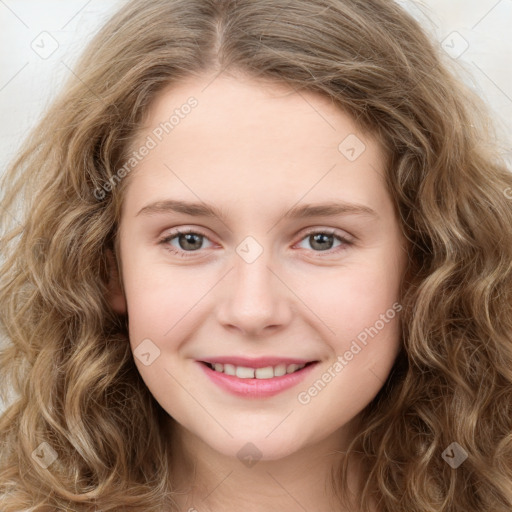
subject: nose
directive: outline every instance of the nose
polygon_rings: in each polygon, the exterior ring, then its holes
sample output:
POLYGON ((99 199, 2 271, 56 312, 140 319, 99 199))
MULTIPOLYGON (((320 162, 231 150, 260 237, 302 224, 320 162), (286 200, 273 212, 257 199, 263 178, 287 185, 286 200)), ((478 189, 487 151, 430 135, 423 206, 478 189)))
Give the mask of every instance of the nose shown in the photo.
POLYGON ((283 328, 291 322, 292 312, 290 297, 294 296, 281 277, 271 267, 271 262, 267 256, 266 250, 254 261, 249 263, 237 254, 233 255, 234 267, 223 280, 221 299, 218 303, 217 314, 218 321, 227 329, 236 330, 248 337, 257 337, 283 328))

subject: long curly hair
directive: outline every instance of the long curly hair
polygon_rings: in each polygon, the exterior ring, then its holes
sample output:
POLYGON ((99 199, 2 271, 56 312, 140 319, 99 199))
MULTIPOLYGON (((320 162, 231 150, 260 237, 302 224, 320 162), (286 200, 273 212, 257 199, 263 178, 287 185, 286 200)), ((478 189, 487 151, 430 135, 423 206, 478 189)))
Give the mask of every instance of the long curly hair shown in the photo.
POLYGON ((331 478, 340 502, 348 495, 347 468, 353 454, 363 458, 365 474, 353 509, 367 512, 373 499, 381 512, 510 512, 512 508, 512 176, 500 154, 501 147, 484 103, 455 75, 442 51, 411 16, 390 0, 131 0, 93 38, 62 91, 2 178, 2 263, 0 279, 0 327, 7 346, 0 352, 1 393, 8 406, 0 421, 0 509, 4 512, 34 511, 135 510, 154 512, 174 508, 165 412, 150 394, 135 366, 128 341, 127 319, 116 314, 108 303, 108 249, 114 249, 126 178, 105 193, 105 183, 113 183, 129 155, 129 147, 157 92, 186 78, 233 71, 324 95, 352 117, 362 129, 375 133, 390 156, 385 183, 397 209, 402 230, 411 248, 401 291, 401 351, 385 384, 363 413, 364 429, 357 434, 331 478), (456 452, 466 457, 457 468, 447 462, 456 452), (38 459, 43 453, 56 459, 45 468, 38 459))

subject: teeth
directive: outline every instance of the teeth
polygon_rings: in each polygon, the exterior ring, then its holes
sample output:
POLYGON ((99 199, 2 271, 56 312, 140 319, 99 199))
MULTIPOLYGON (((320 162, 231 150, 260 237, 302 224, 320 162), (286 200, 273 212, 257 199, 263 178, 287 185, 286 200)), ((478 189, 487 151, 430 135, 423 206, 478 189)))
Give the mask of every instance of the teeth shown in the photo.
POLYGON ((287 372, 286 370, 287 368, 285 364, 281 364, 274 367, 274 376, 282 376, 286 374, 287 372))
POLYGON ((255 377, 259 379, 264 379, 273 378, 274 376, 274 370, 272 366, 268 366, 270 367, 259 368, 255 370, 255 377))
POLYGON ((222 366, 224 366, 224 368, 223 370, 225 374, 235 376, 236 372, 236 369, 234 365, 229 364, 225 364, 225 365, 220 364, 217 366, 220 366, 221 368, 220 370, 217 368, 213 368, 217 371, 220 371, 222 372, 222 366))
POLYGON ((216 363, 212 365, 214 370, 229 375, 244 379, 268 379, 293 373, 305 367, 305 364, 298 365, 296 364, 288 364, 290 365, 281 364, 274 366, 270 366, 262 368, 253 368, 240 366, 236 366, 231 364, 224 364, 216 363))
POLYGON ((298 365, 296 364, 292 364, 287 367, 287 374, 295 372, 298 368, 298 365))
POLYGON ((254 378, 255 373, 255 369, 251 368, 237 366, 236 369, 236 376, 243 379, 250 378, 254 378))

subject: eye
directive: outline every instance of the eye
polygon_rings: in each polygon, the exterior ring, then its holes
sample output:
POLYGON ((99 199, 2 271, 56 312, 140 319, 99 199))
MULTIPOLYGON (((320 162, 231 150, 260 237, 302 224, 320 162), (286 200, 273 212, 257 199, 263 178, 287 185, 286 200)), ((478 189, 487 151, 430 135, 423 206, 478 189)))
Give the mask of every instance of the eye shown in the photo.
POLYGON ((176 230, 159 241, 159 244, 164 245, 167 250, 174 254, 177 254, 183 257, 188 257, 190 252, 196 252, 201 248, 203 240, 209 240, 204 234, 196 230, 190 229, 182 230, 176 229, 176 230), (176 239, 178 247, 171 245, 171 242, 176 239))
POLYGON ((330 229, 317 229, 308 231, 302 241, 308 242, 315 252, 327 252, 330 254, 344 250, 354 243, 345 237, 338 234, 336 230, 330 229), (341 243, 333 250, 333 244, 336 239, 341 243))
MULTIPOLYGON (((190 228, 183 230, 177 229, 160 240, 159 244, 164 245, 167 251, 185 258, 192 256, 194 252, 199 252, 203 245, 204 240, 209 240, 205 234, 195 229, 190 228), (175 241, 175 246, 171 243, 175 241)), ((336 230, 330 229, 317 229, 311 230, 304 235, 300 242, 305 241, 311 245, 313 252, 321 252, 331 254, 344 250, 354 243, 345 237, 337 234, 336 230), (332 247, 336 238, 340 243, 333 251, 332 247)))

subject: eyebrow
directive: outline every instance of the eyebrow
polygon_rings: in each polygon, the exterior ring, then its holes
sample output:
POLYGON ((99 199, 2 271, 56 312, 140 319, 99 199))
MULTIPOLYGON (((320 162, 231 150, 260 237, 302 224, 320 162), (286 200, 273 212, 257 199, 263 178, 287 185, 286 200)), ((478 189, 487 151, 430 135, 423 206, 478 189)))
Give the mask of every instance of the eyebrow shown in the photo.
MULTIPOLYGON (((304 204, 292 207, 284 216, 284 218, 305 218, 325 216, 353 215, 357 215, 380 218, 376 211, 367 206, 359 204, 343 202, 325 202, 327 203, 309 204, 304 204)), ((136 215, 147 215, 167 213, 180 213, 197 217, 216 217, 225 222, 227 216, 223 210, 207 203, 189 202, 179 200, 167 199, 169 200, 158 201, 143 207, 136 215)))

